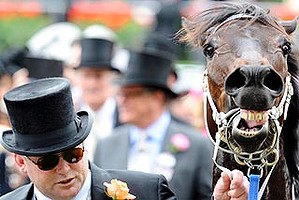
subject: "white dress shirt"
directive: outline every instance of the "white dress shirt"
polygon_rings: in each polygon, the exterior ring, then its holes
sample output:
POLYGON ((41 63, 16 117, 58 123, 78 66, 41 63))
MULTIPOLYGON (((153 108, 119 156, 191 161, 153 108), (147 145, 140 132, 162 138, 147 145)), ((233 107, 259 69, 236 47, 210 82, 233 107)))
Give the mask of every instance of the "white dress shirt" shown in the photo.
POLYGON ((145 129, 141 129, 137 127, 132 125, 130 128, 130 141, 131 147, 129 152, 128 165, 128 170, 134 170, 153 173, 154 169, 155 163, 159 154, 161 150, 162 145, 166 132, 171 120, 170 112, 164 111, 158 119, 145 129), (147 152, 140 152, 138 148, 139 148, 139 142, 140 138, 145 132, 147 136, 144 146, 146 145, 147 152))

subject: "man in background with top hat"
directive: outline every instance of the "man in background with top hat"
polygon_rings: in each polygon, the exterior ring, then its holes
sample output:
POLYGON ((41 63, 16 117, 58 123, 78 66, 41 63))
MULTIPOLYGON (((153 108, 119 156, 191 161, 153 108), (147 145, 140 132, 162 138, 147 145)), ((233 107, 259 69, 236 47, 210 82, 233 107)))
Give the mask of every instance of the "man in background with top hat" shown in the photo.
POLYGON ((109 32, 110 29, 103 29, 103 27, 93 26, 86 30, 85 29, 85 34, 79 41, 81 48, 81 57, 80 62, 76 69, 80 91, 81 95, 77 103, 77 110, 81 110, 81 109, 89 111, 92 115, 94 119, 94 123, 90 134, 86 141, 88 154, 89 154, 89 159, 93 159, 95 144, 97 139, 106 137, 111 134, 113 128, 119 125, 117 105, 115 98, 114 98, 116 87, 114 82, 120 75, 120 70, 114 65, 113 61, 116 51, 117 46, 116 41, 116 37, 113 32, 109 32), (98 34, 94 33, 98 32, 98 34))
POLYGON ((26 173, 32 182, 13 191, 1 197, 0 200, 9 200, 13 199, 20 200, 97 200, 120 199, 174 200, 176 199, 172 192, 167 186, 167 182, 163 176, 136 172, 112 170, 103 170, 97 167, 88 161, 85 149, 84 141, 90 132, 92 125, 92 116, 86 111, 81 111, 75 112, 70 87, 70 82, 64 78, 49 78, 45 79, 40 79, 24 85, 15 88, 9 91, 5 94, 4 99, 12 126, 12 130, 4 131, 1 137, 1 143, 5 149, 13 153, 15 161, 22 172, 26 173), (114 190, 117 185, 121 186, 121 191, 114 190))
POLYGON ((99 166, 103 168, 126 169, 162 174, 169 180, 170 186, 179 200, 202 200, 211 198, 212 149, 212 145, 209 140, 192 127, 186 124, 181 123, 173 119, 168 109, 168 102, 178 96, 169 87, 167 81, 172 69, 172 60, 169 56, 165 56, 165 52, 159 51, 147 50, 145 47, 143 51, 131 52, 127 70, 124 75, 117 98, 119 107, 120 121, 126 124, 115 128, 112 135, 104 139, 98 141, 97 148, 95 153, 94 162, 99 166))
MULTIPOLYGON (((13 161, 13 154, 7 151, 0 145, 0 196, 22 185, 28 181, 25 175, 18 170, 19 169, 15 167, 15 163, 13 161)), ((11 87, 13 83, 11 74, 8 68, 10 66, 0 63, 0 135, 4 131, 11 129, 10 124, 8 117, 6 108, 4 103, 3 96, 11 87)))

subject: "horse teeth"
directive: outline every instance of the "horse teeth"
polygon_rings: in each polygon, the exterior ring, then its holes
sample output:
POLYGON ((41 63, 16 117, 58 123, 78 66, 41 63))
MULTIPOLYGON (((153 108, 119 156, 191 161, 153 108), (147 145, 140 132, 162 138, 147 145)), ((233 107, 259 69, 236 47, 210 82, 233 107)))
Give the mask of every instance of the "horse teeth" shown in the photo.
POLYGON ((252 130, 240 131, 240 135, 242 135, 244 137, 252 137, 256 135, 258 133, 256 129, 254 130, 252 130))
POLYGON ((248 120, 252 121, 255 120, 255 114, 250 112, 248 115, 248 120))
POLYGON ((257 121, 258 121, 262 120, 263 116, 262 113, 257 113, 255 117, 257 121))
POLYGON ((263 111, 259 112, 253 111, 244 110, 242 111, 241 112, 241 118, 245 120, 251 121, 255 121, 259 122, 267 119, 268 117, 268 113, 263 111))
POLYGON ((243 112, 242 112, 241 117, 242 119, 247 120, 247 115, 248 117, 247 113, 243 112))

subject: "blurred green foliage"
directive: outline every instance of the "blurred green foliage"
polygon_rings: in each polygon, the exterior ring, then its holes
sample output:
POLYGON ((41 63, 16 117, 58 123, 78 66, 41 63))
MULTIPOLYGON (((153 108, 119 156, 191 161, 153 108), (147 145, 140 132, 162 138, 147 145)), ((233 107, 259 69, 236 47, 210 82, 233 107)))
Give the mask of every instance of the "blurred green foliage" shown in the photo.
MULTIPOLYGON (((115 31, 115 32, 118 36, 120 43, 126 48, 130 48, 136 46, 134 45, 139 45, 138 43, 142 40, 144 35, 145 35, 146 30, 132 20, 124 26, 123 27, 113 31, 115 31)), ((82 30, 88 26, 91 25, 95 24, 95 22, 85 21, 79 21, 75 23, 82 29, 80 30, 82 30)), ((99 24, 103 24, 100 22, 96 23, 99 24)))
MULTIPOLYGON (((5 52, 9 48, 13 46, 21 47, 25 45, 28 40, 38 31, 42 28, 54 22, 49 16, 44 15, 39 17, 33 18, 18 17, 4 18, 0 19, 0 54, 5 52)), ((117 30, 114 30, 119 37, 120 42, 122 43, 124 47, 130 48, 135 45, 140 40, 137 38, 142 38, 145 30, 141 27, 132 21, 123 27, 117 30)), ((95 24, 95 22, 80 21, 75 23, 83 30, 86 27, 92 24, 95 24)))
POLYGON ((2 53, 6 51, 9 47, 14 46, 23 46, 25 45, 27 40, 37 31, 43 27, 51 23, 51 21, 48 17, 44 16, 40 16, 42 17, 34 18, 16 17, 2 18, 0 21, 0 52, 2 53))

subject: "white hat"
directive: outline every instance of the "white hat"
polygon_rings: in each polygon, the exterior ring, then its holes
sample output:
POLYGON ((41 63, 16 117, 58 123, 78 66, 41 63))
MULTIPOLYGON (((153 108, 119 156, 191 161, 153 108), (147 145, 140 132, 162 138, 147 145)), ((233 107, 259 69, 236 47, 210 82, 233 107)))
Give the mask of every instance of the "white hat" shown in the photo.
POLYGON ((81 35, 81 31, 79 27, 72 23, 68 22, 61 22, 52 24, 42 29, 35 34, 28 40, 26 45, 28 48, 31 56, 42 58, 60 60, 65 62, 69 59, 71 46, 75 40, 79 39, 81 35))
POLYGON ((91 25, 87 27, 83 30, 83 35, 82 33, 83 38, 92 38, 103 39, 108 40, 113 42, 117 42, 117 38, 118 38, 115 32, 107 27, 102 25, 94 24, 96 25, 91 25))

